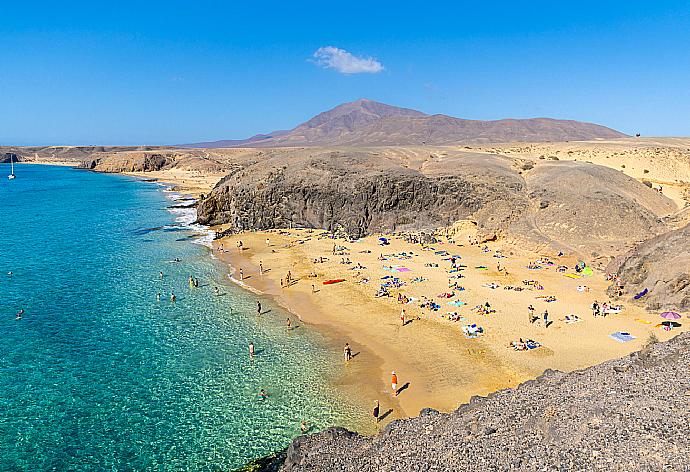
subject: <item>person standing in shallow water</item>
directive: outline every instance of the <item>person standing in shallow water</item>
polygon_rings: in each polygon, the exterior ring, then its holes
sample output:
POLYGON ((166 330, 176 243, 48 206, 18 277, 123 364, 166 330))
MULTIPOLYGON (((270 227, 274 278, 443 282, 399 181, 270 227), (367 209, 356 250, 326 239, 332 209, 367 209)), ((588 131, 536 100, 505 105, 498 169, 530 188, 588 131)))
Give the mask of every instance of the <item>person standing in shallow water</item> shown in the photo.
POLYGON ((260 315, 262 311, 262 306, 260 302, 261 301, 257 301, 257 314, 260 315))
POLYGON ((254 342, 250 342, 248 347, 249 351, 249 355, 253 360, 255 353, 255 347, 253 343, 254 342))
POLYGON ((287 330, 289 331, 291 328, 291 321, 289 317, 288 317, 286 321, 287 330))

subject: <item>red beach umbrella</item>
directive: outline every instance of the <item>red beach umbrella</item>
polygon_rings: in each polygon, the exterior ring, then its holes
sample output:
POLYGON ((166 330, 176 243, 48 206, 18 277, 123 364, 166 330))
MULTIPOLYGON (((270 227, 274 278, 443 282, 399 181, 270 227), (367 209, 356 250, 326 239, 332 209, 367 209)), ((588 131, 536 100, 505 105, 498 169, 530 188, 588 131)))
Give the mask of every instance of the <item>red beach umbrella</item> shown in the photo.
POLYGON ((671 320, 676 320, 681 318, 681 316, 679 313, 675 312, 672 312, 668 311, 670 312, 664 312, 659 315, 663 318, 671 320))

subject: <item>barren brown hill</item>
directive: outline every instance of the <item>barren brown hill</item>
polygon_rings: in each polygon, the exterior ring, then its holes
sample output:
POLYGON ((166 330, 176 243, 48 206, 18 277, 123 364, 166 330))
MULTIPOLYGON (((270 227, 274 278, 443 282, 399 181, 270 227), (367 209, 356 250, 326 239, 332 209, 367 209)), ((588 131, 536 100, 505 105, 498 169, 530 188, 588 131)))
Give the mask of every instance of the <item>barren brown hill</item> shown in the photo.
POLYGON ((439 114, 430 115, 414 110, 392 106, 369 100, 361 99, 353 102, 346 103, 320 114, 289 131, 282 131, 238 141, 221 141, 191 144, 184 147, 229 147, 242 146, 265 147, 308 146, 385 146, 432 144, 437 145, 449 145, 463 143, 486 143, 540 141, 560 141, 622 138, 627 135, 600 125, 575 121, 544 118, 518 119, 507 119, 491 121, 467 120, 439 114))
POLYGON ((298 226, 342 230, 355 237, 378 232, 437 229, 463 219, 475 222, 481 235, 487 238, 498 236, 540 247, 560 248, 606 265, 611 257, 623 253, 636 244, 670 230, 662 218, 677 209, 672 201, 638 181, 618 171, 589 163, 527 159, 477 153, 448 148, 424 148, 431 154, 421 155, 409 148, 303 149, 256 149, 253 160, 246 152, 233 170, 199 206, 199 221, 209 224, 229 223, 235 229, 265 229, 298 226))

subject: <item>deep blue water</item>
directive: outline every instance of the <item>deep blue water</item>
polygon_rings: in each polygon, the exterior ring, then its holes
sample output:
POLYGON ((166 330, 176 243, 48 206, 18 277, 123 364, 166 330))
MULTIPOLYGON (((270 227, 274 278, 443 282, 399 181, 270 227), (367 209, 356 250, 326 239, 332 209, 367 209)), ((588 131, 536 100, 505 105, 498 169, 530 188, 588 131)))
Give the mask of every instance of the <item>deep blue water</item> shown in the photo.
POLYGON ((0 470, 228 470, 285 446, 298 432, 301 418, 320 428, 336 424, 354 424, 361 420, 359 409, 341 399, 326 380, 340 356, 316 333, 303 326, 287 334, 284 325, 285 314, 266 300, 262 301, 272 312, 257 318, 254 296, 225 283, 224 267, 210 257, 208 249, 192 242, 199 236, 179 223, 167 207, 171 204, 159 186, 118 175, 104 175, 63 167, 24 165, 16 166, 17 180, 8 181, 9 166, 0 165, 0 470), (247 344, 253 340, 259 353, 253 361, 247 356, 247 344), (190 288, 186 278, 191 274, 200 279, 200 288, 190 288), (256 394, 265 387, 271 396, 263 401, 256 394), (174 304, 168 300, 171 290, 179 297, 174 304), (14 315, 22 308, 26 311, 20 321, 14 315), (213 286, 221 287, 222 296, 215 296, 213 286))

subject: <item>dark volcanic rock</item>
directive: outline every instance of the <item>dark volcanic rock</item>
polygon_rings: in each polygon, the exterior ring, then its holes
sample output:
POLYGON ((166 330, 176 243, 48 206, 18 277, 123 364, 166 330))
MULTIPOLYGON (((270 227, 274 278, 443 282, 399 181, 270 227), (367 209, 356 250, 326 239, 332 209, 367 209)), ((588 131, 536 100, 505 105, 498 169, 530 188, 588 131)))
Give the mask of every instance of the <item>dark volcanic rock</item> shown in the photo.
MULTIPOLYGON (((673 309, 684 311, 690 310, 690 224, 683 228, 663 234, 640 245, 628 254, 613 262, 609 267, 609 271, 617 273, 624 288, 624 293, 628 296, 633 296, 646 288, 650 292, 639 300, 652 310, 673 309)), ((612 296, 616 293, 617 287, 613 286, 609 290, 612 296)))
POLYGON ((690 333, 685 333, 670 341, 655 344, 627 357, 571 373, 549 372, 537 379, 474 401, 449 414, 431 414, 392 423, 378 436, 371 438, 349 433, 339 428, 295 439, 287 453, 264 470, 301 471, 477 471, 534 470, 681 471, 690 468, 690 437, 687 433, 690 422, 689 394, 690 368, 690 333))
POLYGON ((671 200, 617 171, 583 162, 553 161, 535 164, 528 172, 520 171, 524 164, 505 156, 454 152, 409 166, 401 157, 389 158, 375 150, 303 150, 267 150, 258 161, 239 166, 218 185, 199 205, 199 222, 206 224, 230 223, 233 230, 244 230, 298 227, 320 228, 332 231, 341 229, 354 237, 380 232, 431 230, 447 226, 461 219, 471 220, 477 225, 480 240, 505 236, 543 248, 548 246, 583 255, 589 261, 603 254, 620 254, 633 244, 655 236, 668 229, 659 216, 676 209, 671 200))
POLYGON ((384 159, 374 160, 368 155, 356 152, 326 152, 307 158, 294 157, 288 166, 281 160, 268 160, 225 178, 200 205, 198 211, 199 221, 204 224, 230 223, 237 229, 267 229, 280 227, 303 226, 332 230, 342 229, 354 238, 372 233, 411 229, 436 228, 470 216, 495 201, 497 206, 490 217, 479 219, 480 230, 492 231, 505 226, 514 209, 526 206, 526 199, 518 194, 525 184, 519 176, 505 175, 485 169, 481 178, 468 173, 427 175, 384 159), (505 212, 499 211, 502 206, 507 207, 505 212))

